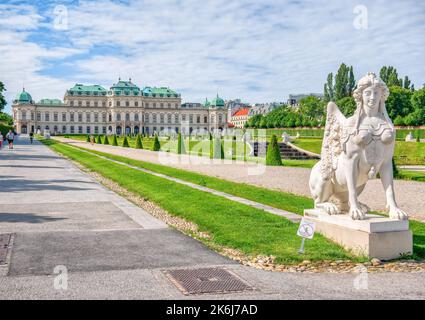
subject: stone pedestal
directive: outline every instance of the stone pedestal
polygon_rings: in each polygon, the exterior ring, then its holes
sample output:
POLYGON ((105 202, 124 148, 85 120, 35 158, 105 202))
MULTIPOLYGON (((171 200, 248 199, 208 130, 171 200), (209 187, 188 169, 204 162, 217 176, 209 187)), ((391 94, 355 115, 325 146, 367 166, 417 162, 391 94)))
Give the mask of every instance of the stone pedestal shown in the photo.
POLYGON ((308 209, 304 211, 304 219, 316 223, 316 231, 339 244, 356 255, 363 256, 370 258, 377 258, 381 260, 387 260, 399 258, 401 254, 411 254, 413 251, 413 240, 412 233, 409 229, 409 222, 390 219, 389 218, 377 215, 367 214, 365 220, 353 220, 347 215, 329 215, 318 209, 308 209))

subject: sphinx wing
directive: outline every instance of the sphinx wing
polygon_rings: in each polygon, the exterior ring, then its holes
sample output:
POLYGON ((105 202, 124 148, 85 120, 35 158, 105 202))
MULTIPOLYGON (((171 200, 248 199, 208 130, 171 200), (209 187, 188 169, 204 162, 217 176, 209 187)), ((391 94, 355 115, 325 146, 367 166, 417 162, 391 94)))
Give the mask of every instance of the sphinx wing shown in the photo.
POLYGON ((333 102, 329 102, 327 106, 327 115, 325 128, 324 135, 321 152, 321 172, 323 180, 329 180, 332 176, 338 165, 338 157, 342 151, 342 141, 343 126, 346 119, 339 109, 337 105, 333 102))

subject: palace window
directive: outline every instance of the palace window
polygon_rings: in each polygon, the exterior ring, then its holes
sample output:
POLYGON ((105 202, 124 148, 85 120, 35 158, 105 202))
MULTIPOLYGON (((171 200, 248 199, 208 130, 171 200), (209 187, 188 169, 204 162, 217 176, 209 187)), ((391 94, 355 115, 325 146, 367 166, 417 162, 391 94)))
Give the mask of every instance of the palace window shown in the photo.
POLYGON ((106 126, 103 126, 102 129, 102 133, 105 134, 106 134, 106 129, 107 131, 106 126))
POLYGON ((189 116, 189 123, 193 123, 193 116, 191 113, 189 116))
POLYGON ((74 101, 71 100, 70 102, 70 106, 74 106, 74 101))
POLYGON ((171 123, 172 120, 171 115, 172 114, 168 114, 167 117, 167 122, 170 123, 171 123))
POLYGON ((182 121, 186 121, 186 115, 182 115, 182 121))
POLYGON ((94 116, 94 122, 98 122, 99 120, 99 118, 98 113, 95 113, 94 116))
POLYGON ((134 121, 139 121, 139 114, 136 113, 134 116, 134 121))
POLYGON ((98 107, 98 101, 95 101, 94 103, 94 107, 98 107))
POLYGON ((179 118, 178 114, 175 114, 175 123, 178 123, 179 122, 179 118))
POLYGON ((82 126, 78 126, 78 133, 81 134, 83 133, 83 127, 82 126))
POLYGON ((126 121, 130 121, 130 114, 126 113, 125 118, 126 121))
POLYGON ((219 123, 222 123, 223 118, 221 113, 220 115, 219 113, 219 123))
POLYGON ((95 126, 94 129, 94 133, 97 134, 99 133, 99 129, 98 126, 95 126))
POLYGON ((86 129, 86 133, 89 134, 90 134, 90 126, 87 126, 86 129))
POLYGON ((78 101, 78 106, 81 107, 82 105, 82 101, 78 101))
POLYGON ((66 122, 66 113, 62 113, 62 122, 66 122))
POLYGON ((116 106, 119 107, 120 105, 120 101, 116 101, 116 106))
POLYGON ((70 113, 70 122, 74 122, 74 113, 70 113))
POLYGON ((129 107, 130 105, 129 101, 126 101, 125 104, 126 107, 129 107))
POLYGON ((110 113, 108 116, 109 120, 109 122, 112 122, 112 116, 110 113))
POLYGON ((41 121, 41 113, 37 112, 37 121, 41 121))
POLYGON ((168 108, 171 108, 171 103, 168 103, 167 107, 168 105, 168 108))
POLYGON ((86 101, 86 107, 89 107, 90 105, 90 101, 86 101))
POLYGON ((102 107, 106 107, 106 102, 104 100, 102 103, 102 107))
POLYGON ((86 122, 90 122, 91 121, 91 117, 90 113, 86 113, 86 122))
POLYGON ((34 121, 34 114, 35 113, 31 112, 31 120, 34 121))
POLYGON ((153 123, 156 123, 157 122, 157 118, 156 114, 153 114, 152 117, 153 123))
POLYGON ((54 121, 57 122, 58 120, 58 113, 54 113, 54 121))
POLYGON ((164 115, 162 114, 160 114, 160 123, 164 123, 164 115))
POLYGON ((200 117, 201 116, 197 115, 197 122, 199 125, 200 121, 200 117))
POLYGON ((162 103, 160 103, 160 108, 163 108, 164 106, 164 104, 162 103))
POLYGON ((74 131, 74 126, 71 126, 70 129, 70 133, 73 134, 75 130, 74 131))
POLYGON ((50 115, 47 111, 45 114, 45 121, 50 121, 50 115))
POLYGON ((83 121, 83 117, 81 113, 79 113, 78 116, 78 121, 81 122, 83 121))
POLYGON ((119 113, 117 114, 116 115, 116 121, 121 121, 121 114, 119 113))
POLYGON ((207 123, 208 121, 208 117, 206 116, 204 116, 204 123, 207 123))
POLYGON ((112 101, 109 101, 109 105, 111 108, 112 104, 112 101))
POLYGON ((137 108, 138 106, 138 101, 134 101, 136 102, 134 103, 137 108))
POLYGON ((153 108, 156 108, 156 103, 154 101, 153 106, 153 108))
POLYGON ((22 120, 26 120, 26 111, 22 111, 22 120))
POLYGON ((106 117, 107 119, 106 114, 107 113, 103 113, 102 116, 102 122, 106 122, 106 117))
POLYGON ((62 129, 62 133, 66 133, 67 129, 66 131, 66 126, 63 126, 62 129))

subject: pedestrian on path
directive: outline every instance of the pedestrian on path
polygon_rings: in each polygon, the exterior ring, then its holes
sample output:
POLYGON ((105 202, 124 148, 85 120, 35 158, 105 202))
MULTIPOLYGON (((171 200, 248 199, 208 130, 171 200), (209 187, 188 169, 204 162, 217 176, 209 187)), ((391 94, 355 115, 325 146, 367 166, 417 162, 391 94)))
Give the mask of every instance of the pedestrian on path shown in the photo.
POLYGON ((29 137, 30 135, 30 140, 31 144, 33 144, 33 140, 34 136, 33 132, 30 132, 29 137))
POLYGON ((6 136, 6 138, 8 141, 9 149, 13 149, 13 143, 15 135, 14 134, 11 129, 10 131, 9 129, 9 131, 6 136))
POLYGON ((4 137, 3 136, 1 132, 0 133, 0 150, 2 148, 3 144, 4 137))
POLYGON ((90 137, 90 141, 91 145, 94 145, 95 140, 94 135, 91 135, 90 137))

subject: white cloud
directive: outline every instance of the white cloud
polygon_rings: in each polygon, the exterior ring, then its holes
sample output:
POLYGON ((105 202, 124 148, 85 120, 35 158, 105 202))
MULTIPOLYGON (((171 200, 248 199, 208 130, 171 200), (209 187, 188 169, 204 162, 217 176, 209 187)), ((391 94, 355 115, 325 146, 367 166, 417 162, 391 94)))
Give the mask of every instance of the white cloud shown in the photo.
MULTIPOLYGON (((49 19, 39 18, 51 14, 51 7, 49 12, 27 8, 31 17, 28 21, 20 17, 20 27, 16 27, 13 34, 0 34, 0 43, 20 47, 17 54, 9 54, 6 60, 13 64, 21 62, 19 67, 0 67, 13 87, 19 86, 23 78, 36 83, 46 65, 43 59, 50 57, 68 58, 75 54, 90 50, 91 56, 82 56, 64 61, 63 65, 71 66, 75 72, 64 79, 47 76, 52 86, 44 95, 56 94, 74 81, 88 81, 109 86, 120 76, 124 78, 129 76, 141 86, 147 85, 168 86, 181 90, 184 100, 201 101, 207 96, 211 97, 218 91, 223 98, 240 97, 251 102, 278 100, 285 100, 289 93, 310 92, 321 92, 327 73, 336 71, 341 61, 354 66, 355 73, 359 77, 368 71, 377 71, 384 65, 394 65, 402 76, 407 74, 419 88, 424 81, 425 24, 425 4, 414 1, 367 1, 363 3, 368 8, 369 18, 367 30, 358 30, 353 27, 353 8, 360 3, 353 0, 331 2, 327 1, 235 1, 221 0, 207 1, 185 0, 161 1, 130 1, 126 3, 103 0, 91 1, 80 1, 78 5, 68 4, 69 30, 59 33, 49 25, 49 19), (55 47, 45 49, 42 43, 28 43, 19 28, 26 30, 37 28, 37 24, 50 28, 53 36, 61 37, 74 50, 55 47)), ((5 22, 10 27, 10 19, 5 22)))

